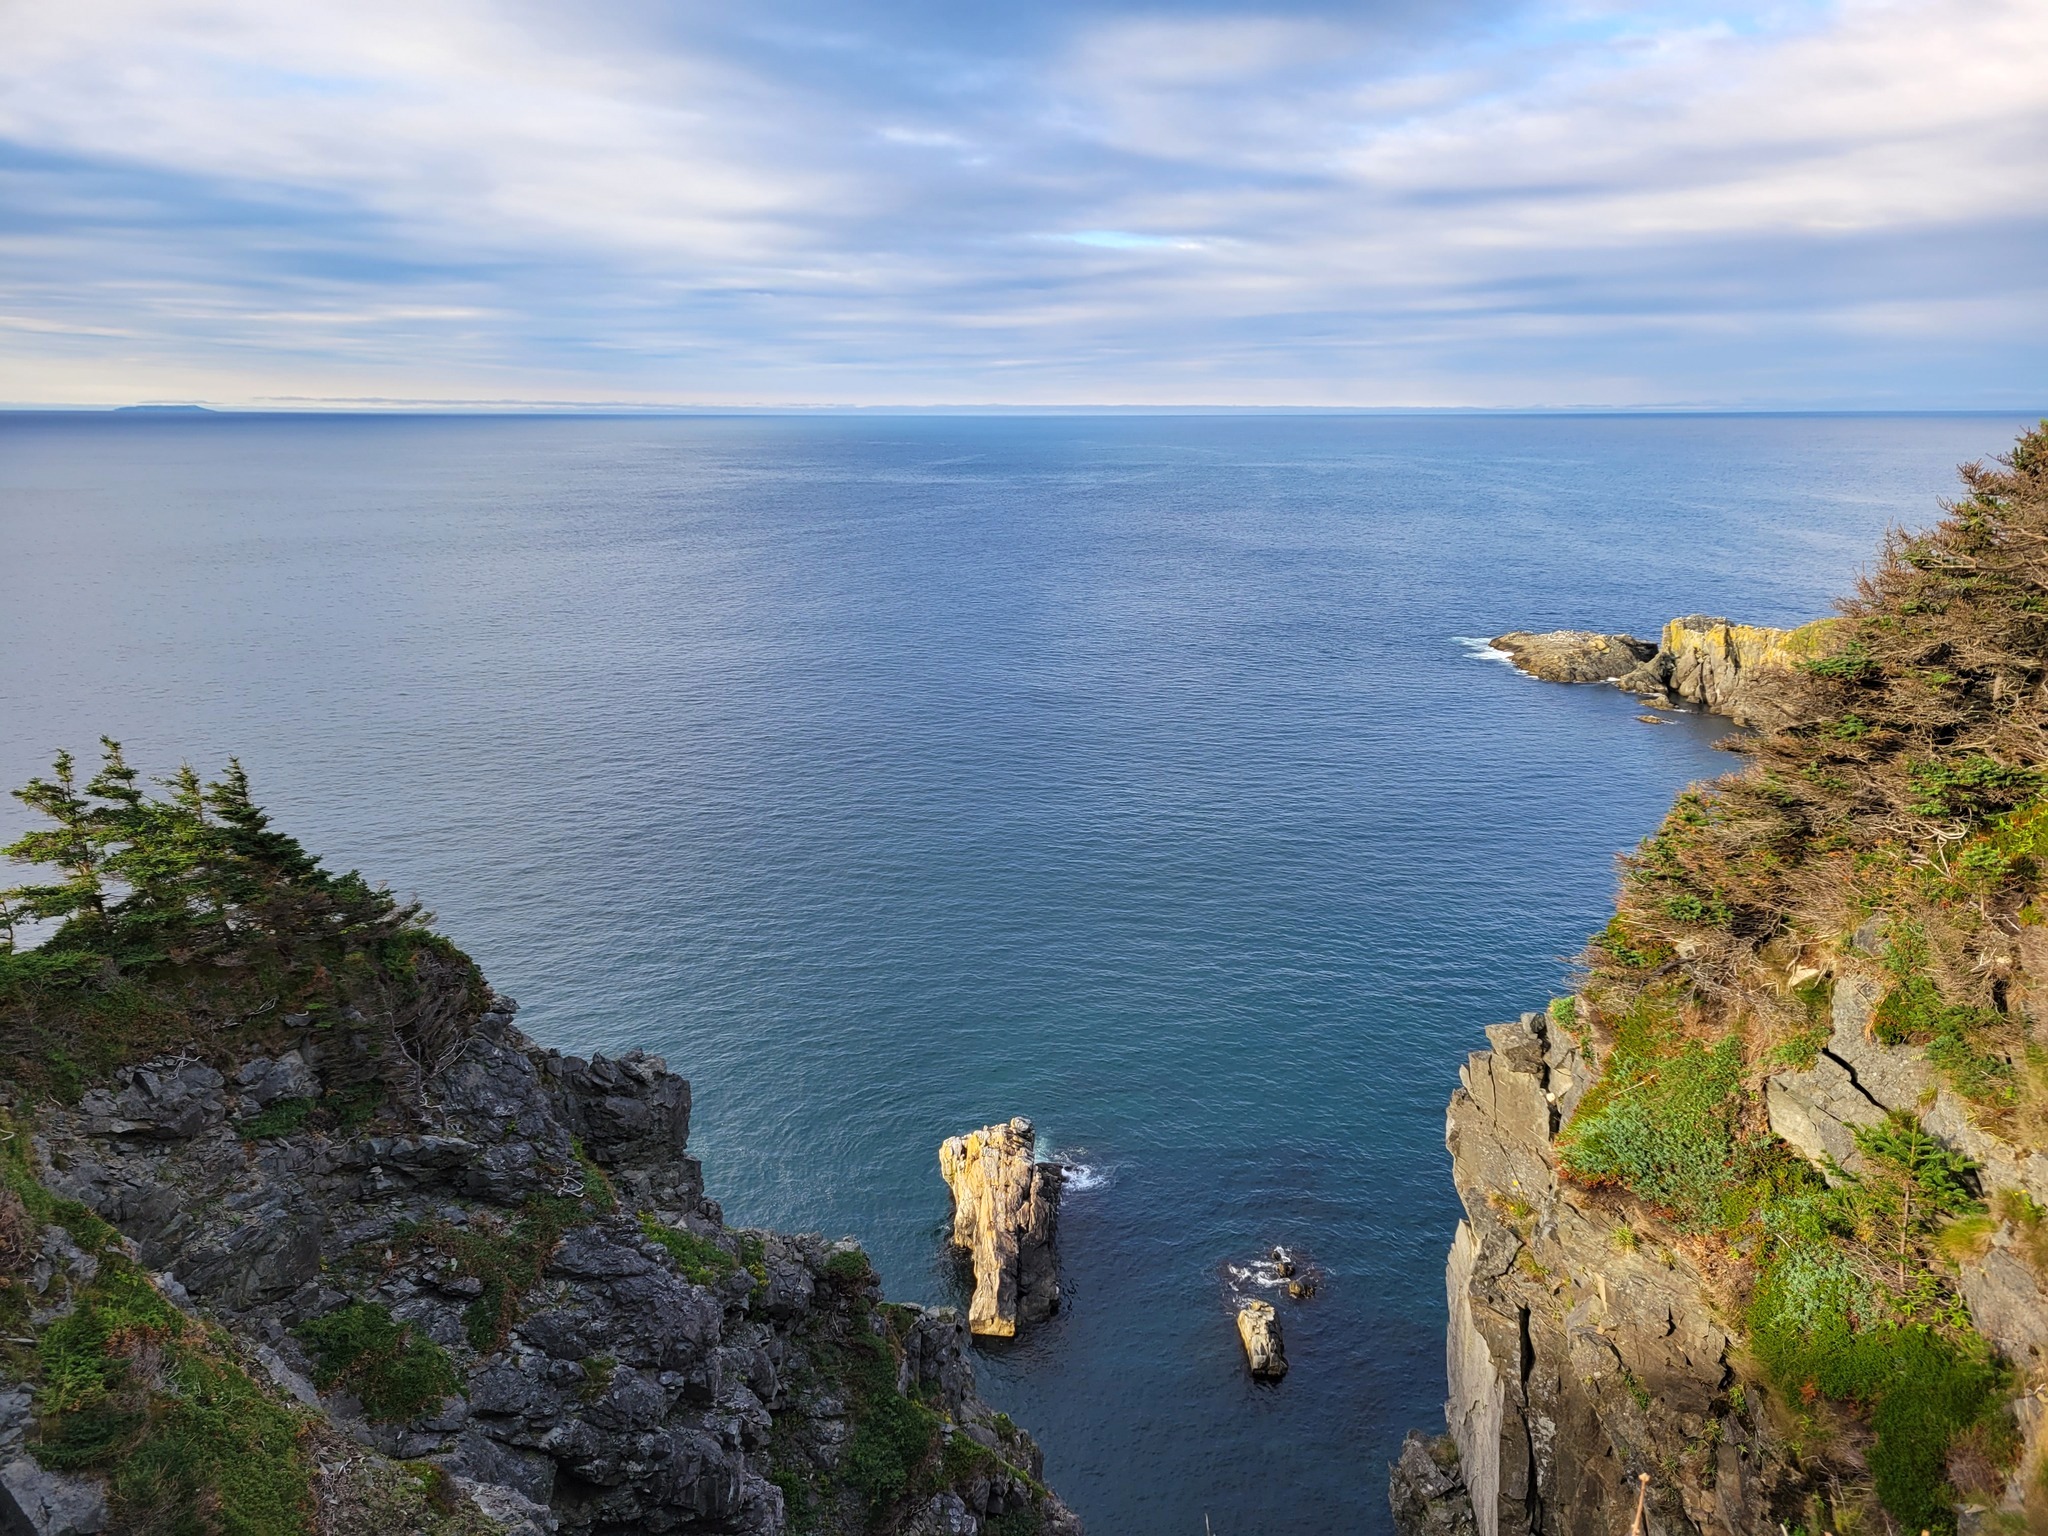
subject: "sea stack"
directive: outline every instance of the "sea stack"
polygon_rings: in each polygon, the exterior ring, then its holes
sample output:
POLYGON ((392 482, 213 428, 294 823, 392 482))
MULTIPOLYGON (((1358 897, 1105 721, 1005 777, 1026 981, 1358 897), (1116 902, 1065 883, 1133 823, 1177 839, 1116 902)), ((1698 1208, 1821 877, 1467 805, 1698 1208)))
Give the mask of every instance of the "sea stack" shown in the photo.
POLYGON ((954 1199, 953 1242, 971 1261, 975 1285, 967 1317, 971 1331, 980 1336, 1013 1337, 1024 1324, 1042 1321, 1057 1311, 1060 1299, 1055 1243, 1062 1170, 1057 1164, 1037 1161, 1033 1125, 1020 1117, 942 1142, 938 1162, 954 1199))
POLYGON ((1276 1381, 1284 1377, 1288 1369, 1276 1309, 1264 1301, 1253 1300, 1242 1303, 1237 1314, 1237 1329, 1244 1348, 1251 1373, 1256 1379, 1276 1381))

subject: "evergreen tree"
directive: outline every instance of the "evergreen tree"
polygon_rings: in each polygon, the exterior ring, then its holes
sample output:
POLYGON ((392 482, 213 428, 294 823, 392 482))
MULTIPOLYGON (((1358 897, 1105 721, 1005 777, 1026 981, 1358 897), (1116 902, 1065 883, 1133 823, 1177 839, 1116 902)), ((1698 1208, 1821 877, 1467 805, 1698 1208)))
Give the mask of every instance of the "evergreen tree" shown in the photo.
POLYGON ((32 919, 78 921, 94 927, 105 923, 106 907, 102 877, 102 826, 86 793, 77 784, 74 760, 68 752, 56 753, 50 778, 34 778, 13 796, 54 823, 52 827, 27 832, 0 851, 15 862, 50 867, 63 877, 54 883, 22 885, 0 894, 14 914, 32 919))

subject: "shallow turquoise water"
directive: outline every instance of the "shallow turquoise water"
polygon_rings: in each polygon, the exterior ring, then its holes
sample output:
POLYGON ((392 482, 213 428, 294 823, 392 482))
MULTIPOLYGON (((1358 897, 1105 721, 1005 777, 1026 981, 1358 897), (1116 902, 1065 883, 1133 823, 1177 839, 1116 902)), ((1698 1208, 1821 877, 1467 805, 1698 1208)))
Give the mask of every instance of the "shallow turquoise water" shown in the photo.
POLYGON ((1787 623, 1822 614, 1891 521, 1929 518, 1957 460, 2000 450, 2024 423, 2002 418, 1313 418, 500 420, 0 417, 0 769, 10 784, 109 730, 152 766, 241 752, 279 818, 327 856, 424 896, 551 1045, 659 1049, 697 1085, 696 1147, 733 1220, 859 1234, 898 1295, 942 1300, 940 1138, 1020 1112, 1092 1171, 1064 1219, 1069 1312, 984 1365, 986 1394, 1040 1434, 1056 1483, 1102 1536, 1384 1531, 1384 1466, 1405 1427, 1440 1421, 1443 1250, 1457 1212, 1441 1144, 1444 1101, 1483 1024, 1544 1003, 1611 896, 1613 854, 1650 829, 1678 784, 1730 766, 1707 719, 1650 728, 1616 692, 1536 685, 1455 640, 1522 626, 1655 627, 1687 610, 1787 623), (1319 1297, 1284 1314, 1294 1371, 1277 1390, 1245 1381, 1226 1306, 1227 1269, 1279 1241, 1307 1250, 1327 1274, 1319 1297))

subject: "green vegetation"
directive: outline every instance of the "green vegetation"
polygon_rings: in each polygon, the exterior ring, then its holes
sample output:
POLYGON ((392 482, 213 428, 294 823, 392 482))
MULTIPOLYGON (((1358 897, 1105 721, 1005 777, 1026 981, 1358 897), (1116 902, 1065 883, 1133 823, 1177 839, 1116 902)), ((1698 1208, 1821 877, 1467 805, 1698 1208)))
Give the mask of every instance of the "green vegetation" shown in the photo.
POLYGON ((845 1249, 830 1255, 823 1267, 824 1278, 839 1290, 856 1292, 863 1290, 874 1282, 875 1274, 867 1255, 859 1249, 845 1249))
MULTIPOLYGON (((1788 973, 1849 953, 1881 964, 1885 989, 1872 1029, 1885 1042, 1916 1046, 1988 1128, 2035 1146, 2048 1130, 2048 1069, 2007 998, 2016 935, 2048 914, 2048 493, 2048 422, 1995 464, 1964 468, 1964 497, 1930 530, 1896 536, 1841 618, 1799 633, 1800 668, 1784 684, 1794 724, 1738 743, 1745 768, 1680 795, 1663 824, 1627 861, 1615 917, 1587 948, 1578 1002, 1564 1019, 1602 1067, 1560 1140, 1567 1176, 1628 1190, 1685 1230, 1733 1250, 1755 1356, 1814 1433, 1826 1433, 1819 1404, 1841 1404, 1868 1423, 1872 1487, 1903 1528, 1953 1529, 1953 1484, 1995 1483, 2013 1453, 2004 1402, 2014 1388, 1971 1325, 1952 1268, 1990 1240, 1970 1167, 1905 1114, 1858 1134, 1859 1172, 1830 1186, 1766 1134, 1761 1089, 1769 1072, 1811 1066, 1832 1028, 1824 981, 1786 990, 1788 973)), ((2041 1225, 2002 1205, 2022 1244, 2041 1225)))
POLYGON ((840 1373, 852 1395, 854 1432, 842 1466, 848 1481, 878 1511, 903 1498, 918 1475, 934 1460, 940 1438, 941 1416, 897 1390, 897 1356, 889 1340, 860 1329, 840 1353, 840 1373))
POLYGON ((461 1381, 445 1351, 398 1320, 381 1304, 357 1301, 299 1325, 296 1331, 316 1360, 315 1382, 323 1391, 338 1386, 356 1393, 370 1419, 383 1423, 411 1420, 461 1390, 461 1381))
POLYGON ((534 1196, 506 1222, 484 1211, 473 1212, 467 1225, 459 1226, 439 1220, 403 1228, 394 1237, 395 1244, 415 1250, 436 1252, 453 1263, 458 1275, 480 1281, 482 1293, 465 1309, 464 1322, 471 1345, 481 1353, 501 1348, 519 1316, 522 1299, 537 1283, 564 1232, 591 1214, 575 1199, 534 1196))
MULTIPOLYGON (((412 1090, 462 1042, 487 997, 481 977, 467 957, 428 929, 429 915, 350 874, 331 875, 294 839, 272 828, 237 761, 210 784, 187 766, 151 785, 127 763, 120 743, 103 738, 100 769, 87 780, 69 753, 59 753, 50 772, 13 793, 46 822, 0 850, 41 877, 0 892, 0 1050, 21 1086, 73 1102, 89 1082, 124 1063, 179 1048, 226 1065, 228 1053, 287 1047, 308 1030, 333 1030, 324 1044, 331 1098, 304 1111, 300 1125, 358 1124, 393 1087, 412 1090), (16 942, 24 922, 55 926, 41 944, 25 949, 16 942)), ((289 1109, 273 1106, 253 1135, 287 1134, 289 1109)))
POLYGON ((713 1287, 740 1267, 740 1261, 713 1240, 668 1225, 650 1213, 642 1213, 639 1219, 642 1232, 668 1252, 686 1278, 700 1286, 713 1287))
MULTIPOLYGON (((112 1230, 77 1207, 55 1199, 28 1177, 17 1137, 8 1137, 4 1184, 36 1223, 62 1224, 98 1261, 97 1273, 71 1293, 72 1309, 34 1332, 32 1352, 9 1363, 32 1384, 37 1414, 36 1457, 49 1468, 103 1474, 119 1530, 143 1536, 296 1536, 310 1528, 310 1469, 303 1445, 304 1420, 258 1387, 220 1331, 197 1323, 169 1304, 147 1277, 112 1245, 112 1230)), ((28 1324, 23 1287, 0 1281, 11 1332, 28 1324)))
POLYGON ((286 1136, 296 1133, 304 1127, 315 1107, 315 1100, 308 1098, 288 1098, 275 1101, 257 1114, 241 1121, 236 1128, 245 1141, 286 1136))

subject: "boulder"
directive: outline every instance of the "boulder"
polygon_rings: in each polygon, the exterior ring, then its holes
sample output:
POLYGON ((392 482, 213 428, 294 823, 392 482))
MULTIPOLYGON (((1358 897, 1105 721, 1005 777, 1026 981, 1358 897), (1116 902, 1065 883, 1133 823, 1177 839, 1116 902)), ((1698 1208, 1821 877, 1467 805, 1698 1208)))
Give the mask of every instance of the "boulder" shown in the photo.
POLYGON ((975 1282, 967 1320, 974 1335, 1013 1337, 1021 1325, 1044 1320, 1057 1311, 1060 1299, 1055 1244, 1062 1171, 1058 1165, 1036 1161, 1034 1131, 1030 1121, 1021 1117, 942 1142, 938 1162, 954 1201, 952 1242, 971 1262, 975 1282))
POLYGON ((1279 1380, 1287 1373, 1287 1366, 1277 1313, 1272 1305, 1263 1301, 1251 1300, 1241 1303, 1237 1314, 1236 1325, 1252 1375, 1261 1380, 1279 1380))
POLYGON ((1610 682, 1632 672, 1657 654, 1657 647, 1629 635, 1570 630, 1539 633, 1512 632, 1495 637, 1488 644, 1507 654, 1518 669, 1542 680, 1564 683, 1610 682))
POLYGON ((97 1481, 48 1471, 26 1455, 18 1455, 0 1466, 0 1531, 7 1536, 94 1536, 108 1529, 108 1508, 103 1488, 97 1481))
POLYGON ((1431 1442, 1412 1429, 1406 1436, 1397 1460, 1389 1466, 1389 1493, 1394 1525, 1401 1536, 1478 1536, 1471 1498, 1464 1485, 1455 1443, 1447 1434, 1431 1442))

